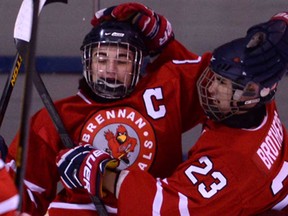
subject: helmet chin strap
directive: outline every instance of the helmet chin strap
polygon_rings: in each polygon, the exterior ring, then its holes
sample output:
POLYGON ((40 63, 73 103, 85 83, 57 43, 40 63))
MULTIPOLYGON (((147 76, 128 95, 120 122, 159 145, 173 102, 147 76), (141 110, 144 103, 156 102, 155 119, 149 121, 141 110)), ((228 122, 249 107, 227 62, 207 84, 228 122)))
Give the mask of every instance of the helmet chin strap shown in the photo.
POLYGON ((240 101, 239 100, 236 104, 239 108, 240 111, 246 111, 252 109, 250 108, 241 107, 243 106, 253 104, 264 104, 269 101, 273 99, 275 95, 277 89, 276 88, 272 90, 271 90, 266 96, 262 97, 261 96, 257 98, 254 98, 250 100, 240 101))
POLYGON ((97 89, 97 92, 98 90, 100 94, 106 98, 110 98, 111 96, 115 97, 116 96, 122 97, 122 94, 127 92, 128 91, 126 86, 122 83, 118 81, 118 83, 115 79, 113 82, 110 82, 106 80, 102 79, 98 79, 96 83, 93 84, 95 89, 97 89))
POLYGON ((242 106, 253 104, 256 104, 260 102, 261 100, 260 96, 259 98, 255 98, 250 100, 240 101, 236 102, 236 104, 239 108, 239 110, 248 110, 252 108, 242 108, 242 106))
POLYGON ((108 80, 108 82, 104 79, 99 78, 97 81, 98 84, 100 85, 104 85, 112 89, 113 88, 117 88, 121 87, 123 88, 126 86, 121 82, 120 82, 117 80, 113 81, 115 82, 109 82, 108 80))

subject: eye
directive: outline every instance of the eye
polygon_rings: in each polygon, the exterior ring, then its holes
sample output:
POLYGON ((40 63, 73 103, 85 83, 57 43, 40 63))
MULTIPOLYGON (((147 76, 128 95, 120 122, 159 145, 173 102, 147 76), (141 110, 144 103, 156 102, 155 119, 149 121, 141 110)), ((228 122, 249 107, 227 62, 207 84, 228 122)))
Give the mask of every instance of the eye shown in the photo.
POLYGON ((128 57, 126 53, 122 54, 119 54, 117 59, 118 61, 122 61, 123 63, 128 62, 129 62, 133 59, 132 58, 129 54, 128 57))
POLYGON ((218 76, 216 76, 215 79, 217 82, 221 84, 222 82, 222 78, 218 76))
POLYGON ((122 64, 127 64, 128 63, 127 59, 118 59, 117 62, 119 64, 124 65, 122 64))
POLYGON ((217 78, 215 78, 217 82, 221 85, 227 85, 227 80, 222 77, 218 76, 215 77, 217 78))
POLYGON ((226 85, 227 83, 225 80, 221 79, 220 82, 221 85, 226 85))
POLYGON ((101 56, 94 56, 93 59, 94 62, 97 62, 101 64, 105 64, 107 61, 107 57, 101 56))

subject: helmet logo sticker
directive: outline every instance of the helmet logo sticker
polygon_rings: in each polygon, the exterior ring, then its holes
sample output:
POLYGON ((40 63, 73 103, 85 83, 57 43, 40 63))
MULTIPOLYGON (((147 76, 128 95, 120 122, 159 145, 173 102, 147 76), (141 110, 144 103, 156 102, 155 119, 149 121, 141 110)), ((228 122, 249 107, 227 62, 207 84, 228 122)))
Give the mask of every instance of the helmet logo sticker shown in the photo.
POLYGON ((210 62, 212 62, 216 60, 216 59, 213 55, 210 60, 210 62))
POLYGON ((123 33, 115 32, 114 31, 111 35, 115 37, 124 37, 125 34, 123 33))
POLYGON ((233 57, 233 62, 238 63, 239 63, 241 62, 241 58, 239 57, 235 57, 234 59, 233 57))
POLYGON ((119 159, 120 163, 117 169, 121 170, 126 169, 135 169, 147 171, 153 162, 156 150, 156 141, 153 129, 149 122, 137 111, 129 107, 117 107, 98 111, 91 116, 86 122, 81 132, 80 139, 80 143, 87 143, 91 144, 97 148, 105 151, 115 158, 119 159))

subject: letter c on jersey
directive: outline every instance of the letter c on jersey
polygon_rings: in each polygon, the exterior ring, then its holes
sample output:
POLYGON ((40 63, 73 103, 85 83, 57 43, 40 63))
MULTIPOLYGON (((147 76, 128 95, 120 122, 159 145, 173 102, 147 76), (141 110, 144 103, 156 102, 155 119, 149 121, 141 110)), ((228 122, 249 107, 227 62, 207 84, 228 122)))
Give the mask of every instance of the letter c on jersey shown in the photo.
POLYGON ((153 96, 156 100, 163 100, 163 94, 161 88, 157 88, 153 89, 147 89, 144 94, 143 97, 147 111, 148 115, 154 119, 158 119, 164 117, 166 113, 166 109, 164 105, 159 105, 158 107, 153 105, 153 99, 152 101, 153 96), (159 109, 156 109, 157 108, 159 109))

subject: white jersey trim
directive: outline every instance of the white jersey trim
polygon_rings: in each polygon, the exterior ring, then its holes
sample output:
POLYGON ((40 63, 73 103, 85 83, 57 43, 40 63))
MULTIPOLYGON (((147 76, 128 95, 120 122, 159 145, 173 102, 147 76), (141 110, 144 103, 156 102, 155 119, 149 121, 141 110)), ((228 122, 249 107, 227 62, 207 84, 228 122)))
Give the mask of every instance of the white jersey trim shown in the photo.
POLYGON ((18 206, 19 200, 19 195, 14 195, 14 196, 0 203, 0 214, 3 214, 13 210, 16 210, 18 206))
POLYGON ((288 204, 288 194, 284 199, 272 208, 273 210, 277 210, 280 211, 285 208, 288 204))
POLYGON ((89 100, 79 91, 78 90, 77 95, 81 98, 88 104, 92 104, 90 100, 89 100))
POLYGON ((250 129, 243 128, 242 130, 249 131, 256 131, 262 128, 266 123, 268 119, 268 113, 264 118, 262 122, 258 127, 250 129))
POLYGON ((186 196, 179 192, 178 194, 179 196, 179 211, 181 216, 189 216, 190 214, 189 215, 188 204, 188 200, 186 196))
POLYGON ((153 202, 152 213, 153 216, 159 216, 163 201, 163 191, 162 184, 159 178, 157 178, 156 187, 157 188, 154 200, 153 202))
MULTIPOLYGON (((58 209, 76 210, 89 210, 96 211, 95 205, 93 203, 85 204, 77 204, 71 203, 55 202, 51 202, 48 208, 49 209, 53 208, 58 209)), ((108 213, 118 214, 116 213, 118 212, 117 208, 114 208, 110 206, 105 205, 105 207, 108 213)))
POLYGON ((5 164, 1 158, 0 160, 0 169, 2 169, 5 165, 5 164))
POLYGON ((122 170, 119 175, 118 178, 115 191, 115 197, 118 199, 121 186, 124 180, 128 174, 130 172, 127 170, 122 170))
POLYGON ((201 56, 197 56, 199 57, 195 60, 173 60, 171 61, 175 64, 188 64, 186 63, 191 64, 199 63, 201 61, 202 57, 201 56))
POLYGON ((26 180, 24 180, 25 185, 33 192, 37 192, 41 194, 42 193, 46 190, 45 189, 39 186, 37 186, 37 185, 30 182, 26 180))

